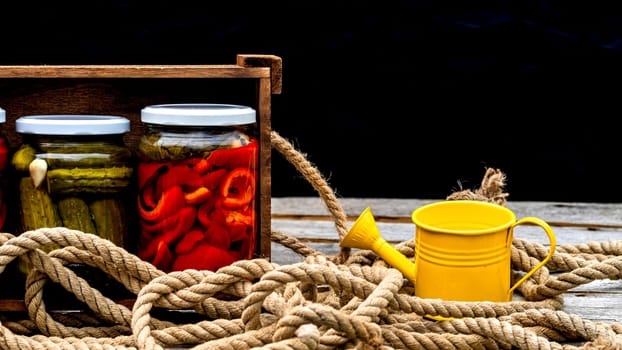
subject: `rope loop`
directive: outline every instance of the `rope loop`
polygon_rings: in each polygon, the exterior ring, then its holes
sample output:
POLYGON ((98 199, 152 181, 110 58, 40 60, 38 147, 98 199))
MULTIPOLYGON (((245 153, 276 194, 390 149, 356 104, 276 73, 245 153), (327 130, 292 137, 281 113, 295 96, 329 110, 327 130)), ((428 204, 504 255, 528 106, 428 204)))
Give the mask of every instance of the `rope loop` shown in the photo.
MULTIPOLYGON (((551 260, 516 289, 516 299, 508 302, 459 302, 415 297, 413 285, 372 251, 343 248, 334 256, 323 254, 283 232, 271 232, 271 242, 290 249, 303 260, 299 263, 280 266, 265 259, 240 260, 214 271, 185 270, 165 273, 109 241, 94 235, 61 227, 36 229, 16 235, 0 232, 0 274, 18 259, 33 266, 26 279, 24 300, 26 315, 0 315, 0 349, 118 349, 155 350, 177 348, 208 349, 319 349, 622 349, 622 324, 595 322, 562 311, 564 294, 570 289, 601 279, 620 279, 622 275, 622 243, 618 241, 559 246, 551 260), (76 264, 100 271, 131 295, 130 301, 107 295, 73 269, 76 264), (46 286, 59 286, 83 306, 79 312, 48 310, 45 296, 46 286), (59 248, 46 252, 43 248, 52 244, 59 248)), ((321 173, 283 137, 272 131, 271 143, 309 182, 318 193, 334 221, 337 236, 341 239, 348 233, 347 217, 336 196, 321 173)), ((473 199, 506 205, 505 176, 499 169, 487 169, 479 189, 454 192, 446 200, 473 199)), ((514 238, 511 251, 512 279, 516 281, 546 257, 548 250, 544 245, 514 238)), ((394 245, 398 251, 411 260, 416 254, 414 238, 394 245)))

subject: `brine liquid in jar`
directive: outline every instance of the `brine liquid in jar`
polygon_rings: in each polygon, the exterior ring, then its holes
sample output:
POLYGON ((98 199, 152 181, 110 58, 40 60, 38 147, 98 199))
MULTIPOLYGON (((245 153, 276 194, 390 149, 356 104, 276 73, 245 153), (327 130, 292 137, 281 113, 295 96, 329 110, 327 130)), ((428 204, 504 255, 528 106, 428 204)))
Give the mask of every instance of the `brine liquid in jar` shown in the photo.
MULTIPOLYGON (((14 153, 12 159, 19 198, 19 228, 22 232, 47 227, 63 227, 97 235, 131 251, 132 247, 128 235, 132 216, 131 195, 133 176, 133 155, 124 143, 123 136, 129 131, 130 123, 125 117, 102 115, 30 115, 16 119, 16 132, 22 137, 22 143, 14 153)), ((20 270, 28 273, 30 267, 20 261, 20 270)), ((45 250, 55 249, 52 245, 45 250)))

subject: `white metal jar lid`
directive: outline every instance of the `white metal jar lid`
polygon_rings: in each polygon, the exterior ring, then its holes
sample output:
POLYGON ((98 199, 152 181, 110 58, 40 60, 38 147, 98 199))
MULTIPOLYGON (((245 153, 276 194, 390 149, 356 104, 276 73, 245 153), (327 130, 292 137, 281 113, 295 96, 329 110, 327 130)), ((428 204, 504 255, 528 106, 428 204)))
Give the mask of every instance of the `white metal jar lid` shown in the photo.
POLYGON ((4 123, 6 120, 6 113, 4 109, 2 108, 0 108, 0 123, 4 123))
POLYGON ((130 123, 129 119, 119 116, 103 115, 32 115, 19 117, 16 121, 16 132, 26 134, 55 135, 103 135, 122 134, 130 131, 130 123))
POLYGON ((144 107, 141 112, 141 122, 162 125, 183 126, 223 126, 244 125, 251 124, 256 122, 256 112, 253 108, 246 106, 230 104, 220 104, 199 103, 195 104, 169 104, 153 105, 144 107))

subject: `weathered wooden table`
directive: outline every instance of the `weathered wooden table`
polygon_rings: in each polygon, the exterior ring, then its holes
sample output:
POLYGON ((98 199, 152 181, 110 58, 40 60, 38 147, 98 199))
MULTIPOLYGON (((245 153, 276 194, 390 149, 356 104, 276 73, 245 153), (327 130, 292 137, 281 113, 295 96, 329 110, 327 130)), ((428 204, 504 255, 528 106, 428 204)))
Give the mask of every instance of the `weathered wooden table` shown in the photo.
MULTIPOLYGON (((558 246, 587 244, 591 242, 609 242, 622 245, 622 203, 573 203, 551 202, 516 202, 508 201, 507 207, 514 211, 517 217, 536 216, 548 222, 554 230, 558 246)), ((297 238, 310 247, 329 255, 338 254, 340 250, 338 232, 325 204, 319 197, 286 197, 272 199, 272 229, 297 238)), ((413 237, 415 229, 410 217, 413 210, 425 204, 439 200, 359 198, 340 198, 339 202, 348 217, 350 226, 367 206, 371 206, 379 231, 390 244, 405 241, 413 237)), ((591 321, 622 322, 622 281, 615 278, 595 280, 572 289, 565 293, 563 311, 567 313, 576 314, 591 321)), ((279 264, 287 264, 300 262, 304 259, 286 247, 272 243, 272 262, 279 264)), ((514 233, 514 237, 548 245, 548 238, 540 228, 519 226, 514 233)))
MULTIPOLYGON (((601 257, 607 268, 602 270, 601 278, 585 278, 585 282, 567 290, 563 295, 562 312, 579 317, 599 326, 584 327, 582 322, 568 324, 570 335, 587 333, 593 338, 595 332, 607 329, 609 325, 616 325, 614 336, 603 333, 599 340, 606 339, 617 346, 622 343, 620 336, 622 329, 618 324, 622 321, 622 256, 622 203, 563 203, 541 202, 515 202, 509 201, 506 206, 514 211, 517 217, 535 216, 547 221, 555 232, 558 247, 585 247, 585 251, 607 246, 609 251, 601 257)), ((340 253, 339 236, 336 224, 322 199, 318 197, 294 197, 276 198, 271 199, 271 228, 298 240, 310 247, 333 257, 340 253)), ((384 239, 393 244, 407 241, 414 237, 415 227, 411 220, 411 212, 422 205, 445 199, 428 199, 338 198, 338 204, 347 216, 349 227, 367 206, 371 208, 377 225, 384 239)), ((297 254, 289 247, 273 242, 271 246, 271 261, 281 266, 305 261, 303 257, 297 254)), ((514 237, 547 246, 549 242, 547 236, 538 226, 516 226, 514 237)), ((535 334, 516 331, 506 334, 522 341, 526 339, 534 340, 535 334)), ((413 331, 410 335, 417 336, 431 348, 438 344, 428 339, 426 334, 413 331)), ((535 343, 521 344, 521 349, 545 348, 546 344, 536 348, 535 343)), ((24 306, 16 301, 7 300, 3 306, 24 306)), ((503 328, 496 336, 504 338, 508 329, 503 328)), ((173 346, 166 349, 185 349, 185 346, 173 346)), ((563 343, 579 347, 583 343, 563 343)))

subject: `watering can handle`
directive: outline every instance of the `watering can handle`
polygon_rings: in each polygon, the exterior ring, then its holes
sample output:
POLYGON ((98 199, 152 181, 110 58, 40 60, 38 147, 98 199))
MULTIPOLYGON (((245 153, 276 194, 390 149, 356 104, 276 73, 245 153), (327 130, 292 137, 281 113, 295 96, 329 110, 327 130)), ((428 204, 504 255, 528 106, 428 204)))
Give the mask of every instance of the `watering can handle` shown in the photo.
POLYGON ((554 253, 556 248, 556 238, 552 229, 545 221, 536 217, 525 217, 516 221, 509 229, 513 231, 515 226, 523 224, 532 224, 541 227, 546 233, 548 237, 550 242, 549 251, 546 257, 538 264, 528 272, 509 289, 509 296, 508 300, 510 300, 513 292, 517 287, 534 274, 537 270, 543 266, 550 260, 554 253))

